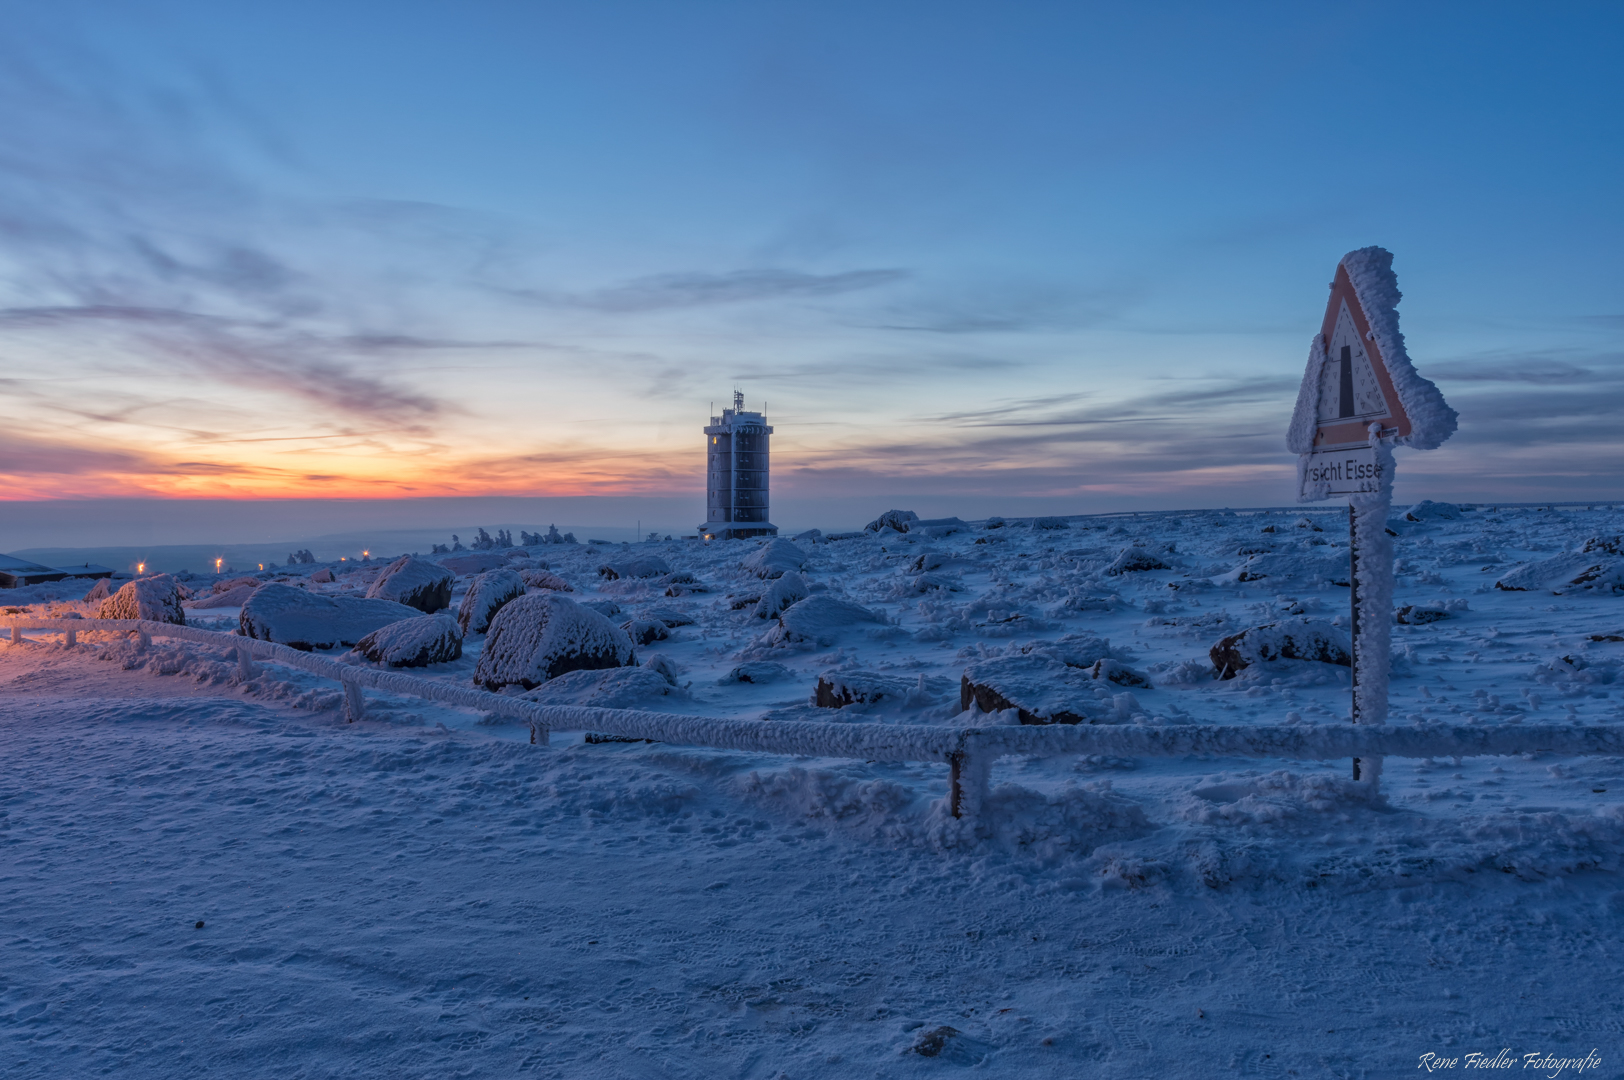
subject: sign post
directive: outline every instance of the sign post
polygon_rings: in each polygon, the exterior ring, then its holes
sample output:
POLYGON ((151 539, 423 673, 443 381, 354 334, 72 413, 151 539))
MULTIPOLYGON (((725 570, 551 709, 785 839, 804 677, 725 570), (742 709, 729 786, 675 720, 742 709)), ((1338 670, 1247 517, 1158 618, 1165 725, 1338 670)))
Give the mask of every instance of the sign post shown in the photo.
MULTIPOLYGON (((1339 262, 1320 330, 1314 338, 1288 436, 1288 448, 1298 454, 1298 501, 1309 502, 1345 495, 1349 501, 1350 588, 1353 674, 1350 716, 1354 723, 1383 724, 1387 715, 1393 587, 1393 548, 1385 525, 1391 509, 1394 446, 1434 449, 1456 431, 1457 417, 1434 384, 1417 373, 1405 350, 1396 310, 1400 298, 1390 253, 1377 246, 1350 252, 1339 262)), ((1353 779, 1377 782, 1381 762, 1353 760, 1353 779)))

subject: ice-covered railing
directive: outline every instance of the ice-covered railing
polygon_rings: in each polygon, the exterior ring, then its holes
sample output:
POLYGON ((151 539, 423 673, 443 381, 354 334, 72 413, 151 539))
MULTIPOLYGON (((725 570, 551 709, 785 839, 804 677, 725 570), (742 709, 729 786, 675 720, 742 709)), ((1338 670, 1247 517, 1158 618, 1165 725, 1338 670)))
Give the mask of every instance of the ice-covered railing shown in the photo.
POLYGON ((270 660, 339 681, 344 686, 347 714, 352 721, 364 713, 363 686, 515 718, 530 724, 533 743, 546 744, 551 730, 586 730, 658 742, 765 753, 892 762, 940 762, 950 766, 949 806, 955 817, 975 818, 984 802, 992 763, 1002 756, 1107 755, 1117 757, 1178 757, 1190 755, 1311 760, 1492 756, 1545 752, 1579 755, 1624 755, 1624 725, 1507 725, 1492 727, 1397 726, 1348 724, 1252 726, 1162 725, 1075 725, 974 727, 744 720, 580 706, 543 705, 508 696, 340 662, 273 643, 215 631, 142 620, 31 619, 17 616, 0 622, 11 629, 12 645, 20 644, 24 630, 63 632, 72 646, 81 631, 135 632, 144 648, 154 635, 234 648, 244 678, 255 677, 254 660, 270 660))

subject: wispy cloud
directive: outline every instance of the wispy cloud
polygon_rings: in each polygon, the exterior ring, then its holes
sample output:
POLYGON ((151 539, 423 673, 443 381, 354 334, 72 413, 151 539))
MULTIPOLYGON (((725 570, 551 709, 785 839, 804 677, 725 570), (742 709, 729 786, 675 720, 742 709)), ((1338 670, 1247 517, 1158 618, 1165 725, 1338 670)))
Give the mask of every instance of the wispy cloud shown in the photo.
POLYGON ((503 288, 503 293, 551 306, 627 314, 791 298, 822 297, 876 289, 908 278, 908 271, 894 268, 861 269, 822 274, 779 268, 761 268, 717 273, 687 272, 650 275, 600 289, 580 292, 503 288))

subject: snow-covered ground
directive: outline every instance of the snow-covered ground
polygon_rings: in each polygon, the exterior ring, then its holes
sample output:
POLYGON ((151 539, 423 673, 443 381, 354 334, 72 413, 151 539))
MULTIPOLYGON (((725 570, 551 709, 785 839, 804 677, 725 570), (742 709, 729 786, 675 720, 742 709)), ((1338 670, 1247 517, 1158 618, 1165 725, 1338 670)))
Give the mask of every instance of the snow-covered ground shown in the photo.
MULTIPOLYGON (((84 634, 76 650, 43 633, 0 653, 1 1071, 8 1075, 910 1076, 966 1066, 1005 1076, 1383 1076, 1414 1072, 1422 1054, 1600 1055, 1585 1075, 1624 1076, 1622 760, 1554 756, 1386 761, 1381 798, 1350 782, 1348 761, 1003 759, 980 837, 946 827, 946 767, 785 758, 664 745, 588 743, 572 732, 533 748, 526 729, 420 700, 369 694, 367 720, 344 724, 336 685, 275 664, 244 685, 227 650, 159 640, 149 652, 84 634)), ((1345 724, 1347 668, 1284 659, 1215 679, 1207 650, 1226 634, 1291 616, 1346 622, 1346 516, 1295 512, 1259 516, 1198 512, 891 532, 802 545, 807 589, 876 612, 874 621, 826 622, 828 645, 794 641, 748 602, 772 587, 742 567, 754 542, 538 546, 509 565, 558 574, 580 600, 616 603, 615 620, 682 622, 637 655, 665 658, 679 686, 563 680, 559 699, 741 718, 961 724, 959 681, 965 667, 1091 631, 1149 688, 1099 682, 1089 693, 1107 721, 1152 724, 1345 724), (820 675, 827 685, 890 688, 879 702, 834 710, 811 703, 820 675), (650 554, 676 575, 608 580, 596 571, 650 554)), ((1624 514, 1595 510, 1487 509, 1397 524, 1398 603, 1444 613, 1436 622, 1394 625, 1393 724, 1619 723, 1624 597, 1608 589, 1500 591, 1495 580, 1624 529, 1624 514)), ((77 583, 10 591, 5 600, 39 615, 70 609, 77 583)), ((339 566, 315 591, 360 593, 381 566, 339 566)), ((484 636, 469 635, 462 659, 418 674, 468 683, 484 636)), ((192 608, 193 624, 235 627, 237 608, 192 608)))

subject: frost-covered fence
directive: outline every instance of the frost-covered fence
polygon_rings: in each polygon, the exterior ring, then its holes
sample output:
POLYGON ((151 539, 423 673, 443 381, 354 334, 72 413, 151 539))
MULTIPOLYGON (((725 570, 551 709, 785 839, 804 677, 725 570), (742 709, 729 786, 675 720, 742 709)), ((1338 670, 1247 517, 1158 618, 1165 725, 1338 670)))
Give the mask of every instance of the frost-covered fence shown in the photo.
POLYGON ((581 706, 546 705, 402 674, 342 663, 277 644, 214 631, 141 620, 33 620, 18 618, 0 621, 11 628, 12 644, 21 643, 23 630, 63 631, 72 643, 78 631, 135 632, 146 645, 154 635, 235 648, 244 677, 252 677, 254 659, 271 660, 340 681, 345 686, 347 711, 352 721, 362 716, 362 686, 512 717, 530 724, 533 743, 546 744, 551 730, 587 730, 666 743, 775 754, 891 762, 939 762, 950 766, 949 808, 956 817, 975 818, 986 796, 992 763, 1004 756, 1224 757, 1329 760, 1354 758, 1506 756, 1540 752, 1576 755, 1624 755, 1624 726, 1523 724, 1493 726, 1306 724, 1262 726, 1156 725, 1071 725, 970 727, 745 720, 581 706))

